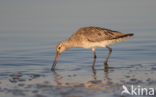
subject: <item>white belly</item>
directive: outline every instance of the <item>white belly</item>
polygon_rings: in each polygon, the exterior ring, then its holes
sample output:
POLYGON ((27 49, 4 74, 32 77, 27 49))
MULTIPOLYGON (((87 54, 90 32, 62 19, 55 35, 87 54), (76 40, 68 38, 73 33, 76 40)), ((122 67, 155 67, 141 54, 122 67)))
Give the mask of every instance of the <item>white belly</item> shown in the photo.
POLYGON ((105 47, 111 44, 113 44, 117 42, 124 41, 121 39, 117 39, 119 40, 109 40, 98 42, 90 42, 86 41, 88 42, 83 42, 83 48, 94 48, 101 47, 105 47))
POLYGON ((102 42, 84 42, 83 45, 84 48, 93 48, 102 47, 106 47, 108 44, 108 42, 106 41, 102 42))

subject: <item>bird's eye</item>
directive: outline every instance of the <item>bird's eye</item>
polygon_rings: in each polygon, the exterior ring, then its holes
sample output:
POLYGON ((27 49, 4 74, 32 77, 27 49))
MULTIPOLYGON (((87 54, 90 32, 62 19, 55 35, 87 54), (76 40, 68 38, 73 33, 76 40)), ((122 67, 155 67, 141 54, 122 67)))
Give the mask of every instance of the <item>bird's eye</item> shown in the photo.
POLYGON ((58 47, 59 50, 61 47, 58 47))

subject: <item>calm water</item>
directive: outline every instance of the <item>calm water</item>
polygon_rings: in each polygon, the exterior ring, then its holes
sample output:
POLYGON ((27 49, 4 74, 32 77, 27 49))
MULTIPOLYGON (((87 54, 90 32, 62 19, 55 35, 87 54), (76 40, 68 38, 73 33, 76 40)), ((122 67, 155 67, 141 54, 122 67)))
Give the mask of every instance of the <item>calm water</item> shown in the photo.
MULTIPOLYGON (((0 1, 0 97, 96 97, 121 97, 122 85, 132 86, 131 85, 149 88, 155 88, 155 95, 156 93, 156 51, 156 15, 155 11, 156 5, 156 1, 138 0, 136 1, 132 0, 128 2, 120 0, 116 1, 100 1, 102 0, 92 1, 88 0, 84 1, 80 0, 74 2, 70 0, 64 1, 54 1, 44 0, 46 1, 36 0, 33 1, 29 0, 26 1, 10 0, 0 1), (108 51, 106 48, 96 48, 97 58, 95 66, 95 71, 93 71, 91 67, 93 60, 92 50, 80 48, 70 49, 62 54, 56 67, 56 72, 51 72, 50 69, 56 54, 55 47, 58 42, 67 38, 79 28, 84 26, 99 26, 108 28, 126 33, 135 33, 134 37, 126 40, 126 41, 109 46, 113 48, 113 51, 108 64, 114 68, 107 70, 103 70, 103 63, 107 55, 108 51)), ((125 96, 129 97, 129 95, 125 96)))

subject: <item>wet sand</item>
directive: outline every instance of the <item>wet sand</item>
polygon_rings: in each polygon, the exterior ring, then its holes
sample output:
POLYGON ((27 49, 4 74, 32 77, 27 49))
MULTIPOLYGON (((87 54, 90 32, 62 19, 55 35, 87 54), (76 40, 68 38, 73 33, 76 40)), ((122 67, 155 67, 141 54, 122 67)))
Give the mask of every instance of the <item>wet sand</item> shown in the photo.
MULTIPOLYGON (((133 64, 135 65, 130 65, 127 67, 115 67, 111 69, 106 70, 102 69, 97 69, 92 71, 90 67, 90 72, 83 74, 83 73, 87 71, 79 70, 73 70, 67 71, 59 69, 54 72, 51 71, 46 68, 33 72, 24 72, 19 70, 18 72, 1 72, 0 77, 1 77, 0 84, 0 93, 1 97, 125 97, 120 95, 122 89, 122 85, 124 85, 128 86, 133 85, 137 87, 139 85, 145 87, 151 87, 156 88, 156 76, 155 78, 156 70, 156 64, 133 64), (80 75, 82 74, 83 76, 80 75)), ((126 97, 129 97, 128 94, 126 97)), ((101 65, 100 68, 102 67, 101 65)), ((21 67, 24 68, 26 67, 21 67)), ((95 67, 98 68, 100 67, 95 67)))

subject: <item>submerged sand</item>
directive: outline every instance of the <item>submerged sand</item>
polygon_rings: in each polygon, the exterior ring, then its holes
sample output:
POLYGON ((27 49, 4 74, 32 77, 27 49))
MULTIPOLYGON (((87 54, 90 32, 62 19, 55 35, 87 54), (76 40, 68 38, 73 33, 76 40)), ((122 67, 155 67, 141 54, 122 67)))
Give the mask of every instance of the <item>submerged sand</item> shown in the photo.
POLYGON ((146 87, 146 88, 150 87, 156 89, 156 76, 155 78, 156 70, 156 64, 133 64, 135 65, 130 65, 127 67, 116 67, 105 70, 103 69, 99 69, 98 70, 98 65, 94 71, 90 67, 88 74, 84 73, 88 71, 79 70, 78 68, 73 71, 74 70, 68 71, 66 71, 59 69, 53 72, 48 69, 47 68, 36 71, 30 72, 20 71, 20 70, 16 72, 1 72, 0 77, 0 97, 129 97, 130 95, 121 96, 122 86, 122 85, 126 85, 128 87, 132 85, 136 87, 139 85, 142 87, 146 87))

